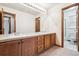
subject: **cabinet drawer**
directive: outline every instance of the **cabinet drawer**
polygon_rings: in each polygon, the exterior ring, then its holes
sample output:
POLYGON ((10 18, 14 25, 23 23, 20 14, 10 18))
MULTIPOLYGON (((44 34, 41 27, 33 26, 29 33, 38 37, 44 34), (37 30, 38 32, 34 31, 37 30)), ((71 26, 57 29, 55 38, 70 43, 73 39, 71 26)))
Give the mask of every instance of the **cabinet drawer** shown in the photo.
POLYGON ((44 45, 39 45, 38 48, 37 53, 38 51, 38 54, 44 51, 44 45))
POLYGON ((44 36, 39 36, 38 39, 38 43, 37 41, 38 45, 44 44, 44 36))
POLYGON ((45 44, 45 49, 46 49, 50 48, 50 44, 45 44))
POLYGON ((39 41, 38 44, 39 45, 41 45, 45 43, 43 41, 39 41))

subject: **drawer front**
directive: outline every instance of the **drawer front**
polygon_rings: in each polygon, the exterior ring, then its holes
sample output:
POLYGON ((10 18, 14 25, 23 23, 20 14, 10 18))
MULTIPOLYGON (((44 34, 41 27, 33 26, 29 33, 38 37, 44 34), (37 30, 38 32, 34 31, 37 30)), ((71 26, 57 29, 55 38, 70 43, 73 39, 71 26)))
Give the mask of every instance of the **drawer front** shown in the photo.
POLYGON ((44 45, 39 45, 38 48, 38 54, 44 51, 44 45))
POLYGON ((39 36, 38 39, 38 45, 44 44, 44 36, 39 36))
POLYGON ((39 45, 43 45, 45 43, 43 41, 39 41, 38 44, 39 45))
POLYGON ((45 49, 46 49, 50 48, 50 44, 46 43, 48 44, 45 44, 45 49))

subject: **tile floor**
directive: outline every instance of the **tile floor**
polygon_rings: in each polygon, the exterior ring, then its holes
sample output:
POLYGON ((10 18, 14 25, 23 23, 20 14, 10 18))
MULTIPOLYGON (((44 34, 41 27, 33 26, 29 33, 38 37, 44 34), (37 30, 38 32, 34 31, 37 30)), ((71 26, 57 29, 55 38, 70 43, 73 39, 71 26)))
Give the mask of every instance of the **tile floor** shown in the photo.
POLYGON ((76 51, 78 50, 76 49, 78 49, 76 44, 66 41, 64 41, 64 47, 68 49, 70 49, 76 51))
POLYGON ((39 55, 40 56, 79 56, 79 52, 65 48, 62 48, 60 47, 55 46, 51 48, 39 55))

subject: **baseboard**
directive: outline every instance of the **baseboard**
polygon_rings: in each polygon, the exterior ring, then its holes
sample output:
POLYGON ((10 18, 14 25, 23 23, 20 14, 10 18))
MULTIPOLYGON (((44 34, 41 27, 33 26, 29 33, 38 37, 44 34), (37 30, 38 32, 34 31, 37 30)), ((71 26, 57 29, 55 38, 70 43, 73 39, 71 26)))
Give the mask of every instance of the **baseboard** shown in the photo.
POLYGON ((61 45, 55 44, 55 46, 62 47, 61 45))

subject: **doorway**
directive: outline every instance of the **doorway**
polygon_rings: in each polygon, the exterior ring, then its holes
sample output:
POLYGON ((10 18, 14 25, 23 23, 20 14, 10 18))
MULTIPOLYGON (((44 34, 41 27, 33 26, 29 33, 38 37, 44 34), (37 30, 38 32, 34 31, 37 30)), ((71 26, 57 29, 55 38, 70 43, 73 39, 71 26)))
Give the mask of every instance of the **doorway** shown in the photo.
POLYGON ((40 32, 40 17, 36 17, 38 18, 35 18, 35 32, 40 32))
POLYGON ((78 14, 79 5, 78 7, 79 4, 74 4, 70 6, 68 6, 62 9, 62 47, 70 49, 76 51, 78 51, 78 45, 79 39, 78 41, 79 36, 78 35, 79 31, 78 24, 78 16, 79 12, 78 14))
POLYGON ((7 16, 4 16, 4 34, 10 34, 11 32, 11 18, 7 16))

